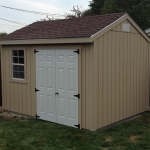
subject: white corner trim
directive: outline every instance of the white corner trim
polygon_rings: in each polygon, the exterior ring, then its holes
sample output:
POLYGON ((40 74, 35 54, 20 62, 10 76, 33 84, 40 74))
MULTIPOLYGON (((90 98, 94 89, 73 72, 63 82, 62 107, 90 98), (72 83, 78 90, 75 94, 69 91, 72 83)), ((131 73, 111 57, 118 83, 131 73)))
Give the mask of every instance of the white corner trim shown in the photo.
POLYGON ((118 19, 107 26, 102 29, 96 33, 92 35, 91 34, 91 39, 93 37, 104 30, 110 26, 124 17, 128 15, 126 14, 124 15, 118 19))

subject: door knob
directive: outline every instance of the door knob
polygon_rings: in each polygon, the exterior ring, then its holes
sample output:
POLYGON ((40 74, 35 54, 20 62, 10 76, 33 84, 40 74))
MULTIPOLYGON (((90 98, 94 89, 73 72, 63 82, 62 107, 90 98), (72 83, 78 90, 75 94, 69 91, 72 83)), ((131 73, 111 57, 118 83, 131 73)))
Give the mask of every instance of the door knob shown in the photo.
POLYGON ((60 93, 56 92, 55 95, 58 95, 60 93))

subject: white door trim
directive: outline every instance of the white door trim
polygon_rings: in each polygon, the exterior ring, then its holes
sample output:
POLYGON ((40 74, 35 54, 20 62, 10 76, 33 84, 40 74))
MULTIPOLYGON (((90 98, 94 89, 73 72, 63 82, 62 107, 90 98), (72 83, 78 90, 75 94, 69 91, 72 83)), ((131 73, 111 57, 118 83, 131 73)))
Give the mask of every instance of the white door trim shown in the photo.
MULTIPOLYGON (((55 66, 55 73, 54 73, 56 78, 54 82, 55 82, 55 86, 52 87, 55 87, 55 92, 53 92, 53 98, 55 98, 55 110, 56 120, 54 119, 48 119, 48 115, 42 116, 42 118, 40 113, 39 115, 39 94, 41 94, 41 92, 40 91, 36 93, 37 95, 37 115, 40 116, 40 119, 51 121, 70 126, 75 127, 74 125, 78 125, 78 113, 79 115, 78 107, 79 103, 78 102, 78 98, 73 96, 78 94, 78 54, 73 52, 75 51, 75 49, 71 50, 37 50, 40 52, 36 53, 36 88, 40 88, 38 86, 39 83, 38 82, 39 79, 37 69, 38 66, 37 61, 39 54, 44 53, 45 56, 44 57, 46 57, 46 55, 49 55, 49 53, 53 51, 53 54, 56 56, 53 56, 54 61, 55 59, 55 64, 54 63, 53 67, 55 66), (58 119, 60 114, 58 114, 60 109, 57 107, 62 106, 58 104, 58 99, 61 97, 59 92, 59 95, 55 95, 58 91, 61 92, 62 91, 58 90, 58 83, 60 84, 60 78, 58 82, 57 80, 59 77, 58 78, 57 68, 59 67, 56 67, 58 60, 57 56, 60 54, 64 55, 65 64, 64 65, 65 75, 64 80, 61 75, 60 76, 62 79, 62 83, 65 79, 65 82, 69 82, 65 85, 65 87, 67 91, 67 86, 70 86, 75 87, 75 91, 71 90, 69 90, 69 87, 68 87, 68 91, 65 95, 64 93, 65 98, 66 96, 68 97, 64 99, 66 100, 65 105, 65 109, 64 109, 66 112, 65 117, 66 117, 63 121, 59 121, 62 119, 58 119), (69 112, 69 106, 73 112, 76 112, 73 114, 71 114, 72 112, 69 112), (74 107, 76 107, 75 111, 74 109, 73 111, 74 107), (69 75, 67 78, 67 74, 69 75), (66 99, 68 98, 68 102, 66 99), (76 83, 75 84, 75 85, 72 84, 76 83), (72 64, 75 63, 74 65, 72 64), (69 68, 72 67, 74 68, 69 68), (75 80, 74 78, 75 75, 75 80), (70 116, 72 115, 73 117, 70 116), (47 52, 48 54, 46 54, 47 52), (70 73, 70 75, 68 74, 70 73), (75 113, 75 117, 74 115, 75 113), (69 71, 70 69, 70 72, 69 71)), ((46 95, 46 90, 44 91, 45 95, 46 95)), ((45 111, 45 113, 47 112, 48 114, 48 111, 45 111)), ((47 78, 46 75, 45 78, 47 78)), ((60 62, 59 65, 61 64, 60 62)), ((47 106, 46 104, 45 107, 47 106)), ((46 107, 45 109, 47 110, 46 107)))

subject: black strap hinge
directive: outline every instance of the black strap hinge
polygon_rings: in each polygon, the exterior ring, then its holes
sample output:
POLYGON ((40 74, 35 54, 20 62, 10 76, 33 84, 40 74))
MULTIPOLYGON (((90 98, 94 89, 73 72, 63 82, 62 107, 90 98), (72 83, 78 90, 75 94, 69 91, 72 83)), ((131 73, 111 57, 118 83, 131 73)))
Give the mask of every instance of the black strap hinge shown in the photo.
POLYGON ((36 119, 39 119, 40 117, 40 115, 39 117, 36 113, 36 119))
POLYGON ((74 50, 75 53, 79 54, 79 50, 78 48, 75 52, 74 50))
POLYGON ((40 51, 34 50, 34 53, 36 53, 40 51))
POLYGON ((39 90, 35 88, 35 92, 39 91, 39 90))
POLYGON ((78 97, 79 100, 80 98, 80 94, 76 95, 73 96, 78 97))
POLYGON ((80 128, 80 124, 76 125, 73 126, 78 127, 79 130, 80 128))

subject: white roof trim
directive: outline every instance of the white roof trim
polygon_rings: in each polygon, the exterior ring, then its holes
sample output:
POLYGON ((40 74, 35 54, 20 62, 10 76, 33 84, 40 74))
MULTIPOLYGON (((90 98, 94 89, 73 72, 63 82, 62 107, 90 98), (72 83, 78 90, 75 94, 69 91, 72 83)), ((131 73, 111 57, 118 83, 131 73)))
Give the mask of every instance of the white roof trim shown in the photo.
POLYGON ((24 40, 12 40, 0 41, 0 45, 11 45, 26 44, 59 44, 57 43, 62 44, 60 43, 64 44, 63 43, 67 44, 68 42, 68 44, 73 43, 92 43, 93 41, 88 37, 86 38, 70 38, 54 39, 40 39, 24 40))
POLYGON ((97 34, 101 32, 113 24, 121 19, 127 15, 126 13, 125 15, 124 15, 118 19, 107 26, 102 29, 96 33, 90 36, 93 37, 97 34))

